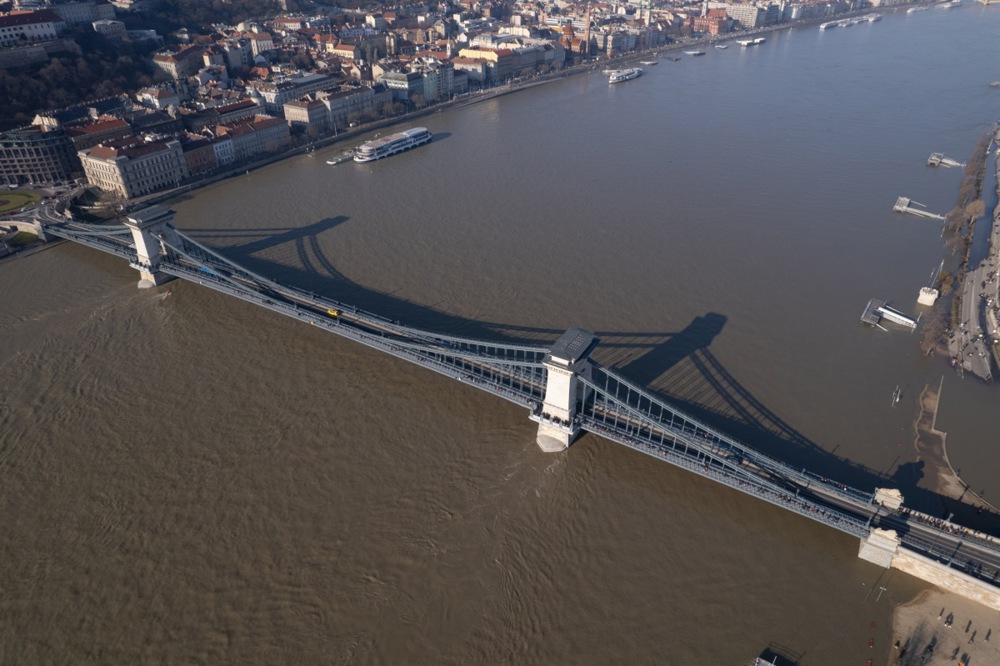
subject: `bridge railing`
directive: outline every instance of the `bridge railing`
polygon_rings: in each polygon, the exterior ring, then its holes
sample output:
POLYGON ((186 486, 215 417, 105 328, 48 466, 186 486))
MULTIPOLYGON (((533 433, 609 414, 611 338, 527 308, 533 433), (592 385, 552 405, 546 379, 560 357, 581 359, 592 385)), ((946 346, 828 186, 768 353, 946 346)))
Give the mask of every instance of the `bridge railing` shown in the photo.
POLYGON ((718 460, 703 457, 682 448, 671 448, 646 438, 607 427, 590 417, 582 419, 582 426, 587 430, 633 449, 715 481, 841 531, 860 538, 866 538, 870 532, 867 522, 782 489, 776 488, 760 480, 733 473, 732 469, 721 467, 718 460))
POLYGON ((373 332, 355 326, 341 319, 327 316, 320 312, 278 299, 272 294, 261 294, 242 284, 236 284, 220 275, 212 275, 174 261, 162 263, 160 269, 169 274, 196 282, 202 285, 308 323, 422 366, 494 394, 529 409, 534 409, 541 400, 544 389, 544 372, 540 373, 532 366, 518 366, 513 364, 493 363, 472 364, 465 356, 450 357, 440 350, 422 347, 388 335, 384 332, 373 332))
POLYGON ((937 518, 924 513, 903 507, 894 514, 907 522, 913 521, 927 527, 933 528, 942 533, 953 535, 987 550, 1000 553, 1000 542, 990 535, 972 530, 943 519, 937 518))
POLYGON ((477 356, 509 361, 540 363, 549 349, 536 345, 505 343, 440 334, 406 326, 376 314, 368 312, 351 305, 278 283, 246 268, 179 232, 175 231, 182 245, 169 244, 170 248, 180 256, 216 271, 231 273, 233 277, 258 285, 261 290, 286 297, 304 304, 310 304, 322 309, 343 311, 359 321, 404 337, 452 348, 454 353, 461 351, 477 356))
POLYGON ((1000 568, 990 566, 976 561, 969 555, 962 552, 961 548, 943 547, 940 543, 935 543, 912 534, 901 537, 901 546, 934 560, 951 568, 993 585, 1000 585, 1000 568))
MULTIPOLYGON (((441 335, 414 329, 327 299, 273 282, 243 268, 181 235, 181 246, 163 259, 161 269, 168 273, 314 325, 492 393, 537 413, 544 398, 546 371, 541 362, 548 350, 537 346, 508 344, 441 335), (348 311, 360 325, 327 315, 327 310, 336 308, 348 311)), ((850 499, 862 514, 871 506, 872 496, 803 470, 795 470, 734 441, 594 363, 592 380, 581 379, 590 394, 576 424, 582 428, 863 539, 869 532, 867 521, 831 507, 809 491, 814 486, 834 495, 850 499)), ((90 228, 86 225, 52 224, 45 228, 54 234, 136 262, 137 254, 127 227, 90 228)), ((934 545, 906 533, 901 540, 905 547, 934 554, 934 545)), ((992 550, 1000 550, 995 540, 967 537, 992 550)))
POLYGON ((796 469, 740 443, 670 405, 594 362, 591 380, 581 380, 595 392, 627 409, 636 416, 641 416, 656 423, 661 427, 680 436, 686 436, 709 442, 720 451, 726 451, 731 456, 737 456, 772 474, 804 487, 822 486, 824 493, 836 495, 860 508, 872 504, 872 494, 796 469))
POLYGON ((44 228, 46 233, 50 233, 55 236, 80 243, 99 250, 126 258, 130 261, 134 261, 138 258, 135 248, 124 239, 104 234, 96 234, 84 232, 66 226, 48 225, 44 228))

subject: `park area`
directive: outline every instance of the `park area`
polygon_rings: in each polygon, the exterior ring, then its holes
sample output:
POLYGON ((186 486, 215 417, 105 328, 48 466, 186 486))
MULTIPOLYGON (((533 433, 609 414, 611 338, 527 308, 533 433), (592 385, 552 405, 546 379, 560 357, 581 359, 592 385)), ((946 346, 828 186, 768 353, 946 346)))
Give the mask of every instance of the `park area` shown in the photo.
POLYGON ((41 196, 36 193, 26 190, 14 190, 12 191, 0 192, 0 214, 15 213, 28 206, 36 204, 41 200, 41 196))

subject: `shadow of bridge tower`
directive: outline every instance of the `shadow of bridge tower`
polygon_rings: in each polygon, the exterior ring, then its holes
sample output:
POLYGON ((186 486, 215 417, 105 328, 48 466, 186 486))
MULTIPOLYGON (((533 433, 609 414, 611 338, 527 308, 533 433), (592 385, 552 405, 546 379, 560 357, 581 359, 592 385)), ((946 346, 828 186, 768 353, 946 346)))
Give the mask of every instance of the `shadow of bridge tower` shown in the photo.
POLYGON ((618 372, 695 418, 739 441, 794 468, 801 468, 866 491, 879 487, 898 488, 903 493, 907 507, 945 518, 950 512, 965 525, 997 534, 1000 529, 1000 516, 981 512, 977 508, 918 485, 924 474, 924 464, 920 461, 901 464, 891 476, 835 454, 808 437, 760 400, 735 377, 708 348, 725 325, 726 317, 715 312, 697 318, 681 332, 671 335, 645 353, 617 367, 618 372))

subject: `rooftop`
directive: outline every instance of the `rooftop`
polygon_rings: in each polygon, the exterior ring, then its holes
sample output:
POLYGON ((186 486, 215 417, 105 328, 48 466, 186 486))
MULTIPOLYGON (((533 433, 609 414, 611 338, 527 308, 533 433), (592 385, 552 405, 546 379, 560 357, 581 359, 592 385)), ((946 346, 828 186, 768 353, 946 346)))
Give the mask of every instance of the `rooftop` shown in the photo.
POLYGON ((599 341, 594 333, 580 328, 572 328, 565 332, 550 349, 551 358, 565 365, 570 365, 586 357, 593 348, 599 341))

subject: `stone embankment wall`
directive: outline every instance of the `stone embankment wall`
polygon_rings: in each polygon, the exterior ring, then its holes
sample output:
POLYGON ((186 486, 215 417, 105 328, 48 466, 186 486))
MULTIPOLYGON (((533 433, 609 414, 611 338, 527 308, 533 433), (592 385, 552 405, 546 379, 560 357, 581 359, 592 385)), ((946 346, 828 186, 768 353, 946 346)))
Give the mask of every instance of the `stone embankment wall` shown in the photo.
POLYGON ((0 227, 5 228, 15 228, 19 231, 23 231, 37 235, 41 241, 47 240, 43 230, 41 224, 33 220, 28 221, 22 220, 9 219, 7 220, 0 220, 0 227))
POLYGON ((997 588, 970 576, 950 568, 941 563, 921 555, 907 551, 901 550, 892 559, 891 567, 933 584, 946 591, 954 593, 977 602, 994 610, 1000 611, 1000 592, 997 588))
POLYGON ((941 562, 908 550, 900 549, 900 540, 895 531, 875 528, 867 538, 860 541, 859 558, 885 568, 893 568, 935 585, 945 591, 957 594, 994 610, 1000 611, 1000 588, 954 569, 941 562))

